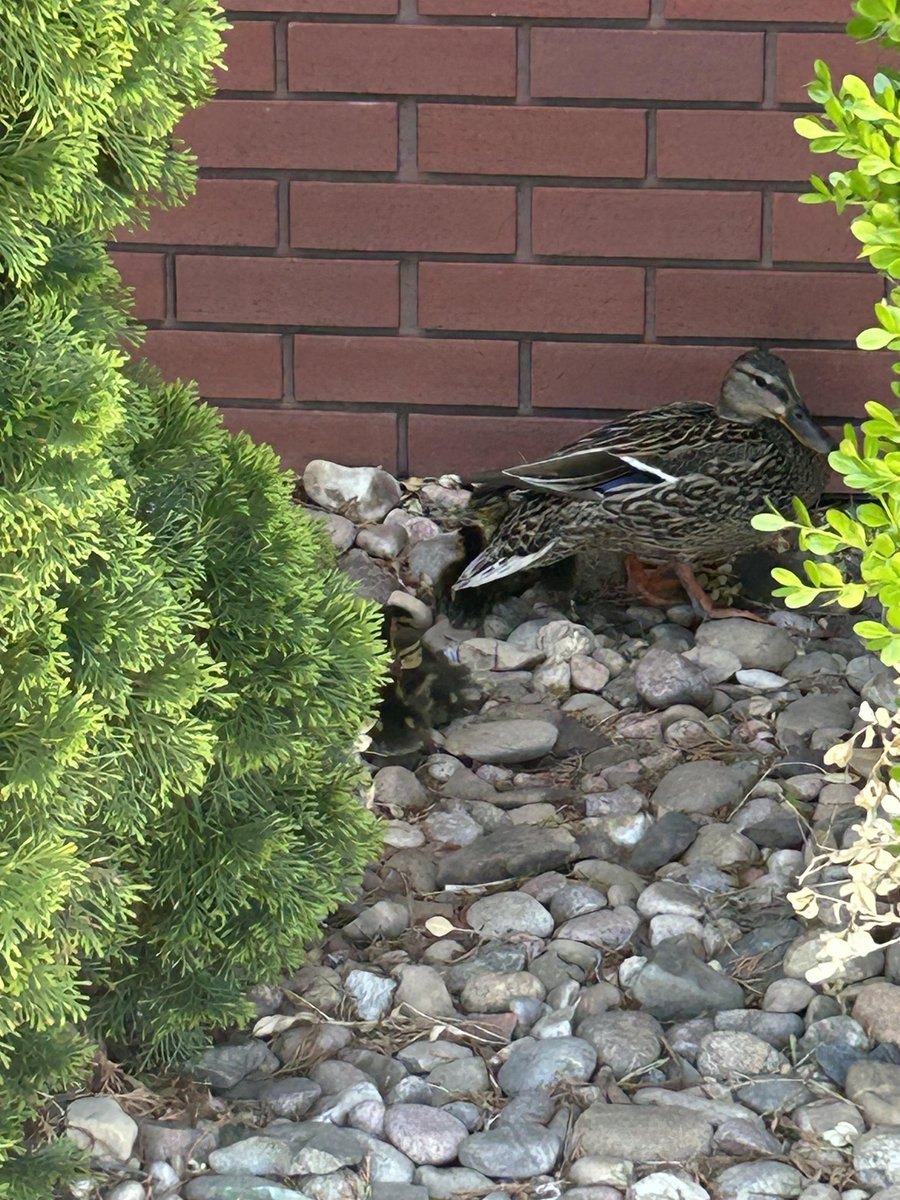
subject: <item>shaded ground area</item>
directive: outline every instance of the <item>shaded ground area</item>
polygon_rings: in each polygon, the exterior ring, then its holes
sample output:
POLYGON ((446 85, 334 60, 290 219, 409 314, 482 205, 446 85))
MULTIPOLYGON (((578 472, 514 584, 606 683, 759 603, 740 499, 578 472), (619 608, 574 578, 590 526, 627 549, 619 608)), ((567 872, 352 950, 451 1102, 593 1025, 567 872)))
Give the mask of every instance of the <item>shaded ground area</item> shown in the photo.
MULTIPOLYGON (((109 1200, 183 1199, 438 1200, 450 1196, 568 1197, 572 1200, 838 1200, 900 1198, 900 958, 893 947, 854 962, 840 989, 805 983, 823 932, 802 927, 785 898, 815 845, 842 842, 855 818, 856 781, 824 771, 822 753, 854 726, 860 698, 890 703, 896 684, 843 625, 783 614, 768 626, 737 620, 696 624, 689 607, 613 609, 601 600, 574 614, 541 588, 498 601, 463 629, 432 613, 428 570, 454 537, 409 510, 385 524, 369 521, 363 543, 393 537, 391 555, 364 553, 370 579, 419 581, 421 596, 408 599, 428 653, 464 665, 467 712, 441 724, 424 747, 416 727, 402 746, 372 744, 373 802, 387 821, 384 855, 367 873, 358 903, 336 916, 302 969, 255 992, 258 1023, 208 1052, 189 1083, 164 1100, 134 1091, 75 1102, 68 1117, 108 1148, 109 1200)), ((348 516, 334 515, 331 529, 346 540, 348 516)))

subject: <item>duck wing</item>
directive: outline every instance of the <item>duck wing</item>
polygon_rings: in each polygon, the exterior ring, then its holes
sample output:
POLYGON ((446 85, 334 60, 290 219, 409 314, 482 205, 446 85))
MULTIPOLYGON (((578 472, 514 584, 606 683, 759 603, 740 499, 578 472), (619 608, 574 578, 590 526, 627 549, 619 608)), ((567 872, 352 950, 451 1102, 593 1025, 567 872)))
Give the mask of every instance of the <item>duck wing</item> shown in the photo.
POLYGON ((508 468, 502 473, 516 486, 541 491, 550 491, 576 499, 594 498, 626 484, 652 486, 677 482, 698 440, 707 438, 718 420, 715 410, 706 404, 676 404, 630 415, 603 426, 543 460, 508 468))

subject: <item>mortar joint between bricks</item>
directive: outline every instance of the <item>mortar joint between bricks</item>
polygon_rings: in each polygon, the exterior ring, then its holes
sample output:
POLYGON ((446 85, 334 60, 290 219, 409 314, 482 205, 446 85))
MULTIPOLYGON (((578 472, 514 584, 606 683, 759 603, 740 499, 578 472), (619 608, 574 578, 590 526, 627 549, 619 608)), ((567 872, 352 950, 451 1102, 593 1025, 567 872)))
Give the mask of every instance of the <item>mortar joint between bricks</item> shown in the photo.
POLYGON ((397 179, 404 182, 416 181, 418 177, 418 105, 415 97, 403 97, 398 101, 397 108, 398 132, 398 162, 397 179))
POLYGON ((533 261, 532 235, 532 209, 534 184, 530 182, 523 182, 517 185, 516 209, 516 245, 515 260, 528 262, 533 261))
POLYGON ((516 42, 516 104, 525 104, 530 102, 531 76, 531 45, 532 29, 529 24, 523 23, 517 27, 516 42))
POLYGON ((413 257, 407 255, 400 258, 399 273, 399 324, 398 331, 400 335, 417 333, 418 327, 418 261, 413 257))
POLYGON ((763 98, 761 107, 765 110, 778 109, 777 86, 777 34, 773 29, 767 29, 764 34, 763 65, 763 98))
POLYGON ((288 33, 290 14, 285 14, 275 22, 275 90, 274 95, 278 98, 286 98, 288 94, 289 83, 288 72, 288 33))

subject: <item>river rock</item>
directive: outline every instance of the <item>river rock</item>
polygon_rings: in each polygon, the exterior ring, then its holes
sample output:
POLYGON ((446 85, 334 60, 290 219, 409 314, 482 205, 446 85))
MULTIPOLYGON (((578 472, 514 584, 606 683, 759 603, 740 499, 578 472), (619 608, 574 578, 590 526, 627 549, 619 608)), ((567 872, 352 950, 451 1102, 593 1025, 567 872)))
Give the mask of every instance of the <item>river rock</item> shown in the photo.
POLYGON ((396 982, 368 971, 354 970, 347 974, 344 986, 354 1002, 358 1016, 364 1021, 378 1021, 390 1008, 393 994, 397 986, 396 982))
POLYGON ((182 1186, 182 1193, 186 1200, 308 1200, 304 1192, 274 1181, 245 1174, 229 1174, 202 1175, 191 1179, 182 1186))
POLYGON ((619 949, 628 944, 640 926, 640 917, 628 906, 621 905, 611 909, 603 909, 581 915, 563 923, 556 931, 557 938, 578 942, 609 950, 619 949))
POLYGON ((822 728, 847 730, 852 726, 853 714, 849 704, 842 696, 816 693, 802 697, 787 706, 776 720, 776 732, 780 740, 788 744, 807 737, 822 728))
POLYGON ((552 1130, 526 1122, 511 1122, 503 1125, 496 1125, 486 1131, 472 1134, 460 1147, 459 1160, 462 1165, 495 1179, 528 1179, 550 1172, 556 1163, 561 1145, 561 1138, 552 1130))
POLYGON ((402 766, 386 766, 377 771, 373 781, 375 802, 388 809, 396 808, 415 811, 425 809, 429 803, 428 792, 413 772, 402 766))
POLYGON ((859 1059, 850 1064, 847 1074, 845 1088, 847 1097, 860 1107, 871 1126, 882 1125, 900 1126, 900 1065, 875 1060, 859 1059))
POLYGON ((340 513, 356 523, 379 522, 400 502, 402 495, 398 481, 382 469, 369 467, 346 467, 324 460, 312 460, 303 471, 303 487, 310 500, 323 508, 340 513))
POLYGON ((369 526, 359 530, 356 536, 356 545, 371 556, 377 558, 392 559, 397 557, 401 554, 407 543, 407 533, 402 527, 396 524, 384 524, 376 526, 369 526))
POLYGON ((664 1109, 623 1104, 594 1104, 579 1117, 575 1125, 574 1142, 578 1154, 593 1154, 624 1158, 636 1163, 684 1163, 693 1161, 710 1151, 712 1143, 712 1126, 694 1111, 673 1104, 664 1109))
POLYGON ((639 696, 650 706, 657 709, 665 709, 676 704, 693 704, 703 709, 711 702, 712 688, 702 669, 681 655, 659 647, 651 647, 639 662, 635 671, 635 682, 639 696))
POLYGON ((273 1079, 265 1084, 259 1093, 259 1098, 266 1111, 273 1117, 277 1117, 298 1120, 306 1115, 322 1094, 322 1088, 311 1079, 294 1077, 273 1079))
POLYGON ((397 1005, 406 1005, 412 1009, 429 1017, 436 1018, 453 1017, 456 1011, 444 978, 434 967, 416 964, 403 964, 397 969, 400 975, 400 984, 396 992, 395 1001, 397 1005))
POLYGON ((590 1078, 597 1065, 597 1055, 590 1043, 581 1037, 559 1037, 540 1041, 530 1038, 521 1038, 512 1045, 509 1055, 498 1073, 498 1082, 505 1095, 514 1096, 552 1086, 563 1080, 583 1082, 590 1078))
POLYGON ((576 840, 567 830, 538 828, 524 826, 511 829, 504 829, 477 839, 469 845, 449 854, 441 860, 438 869, 438 881, 439 885, 488 883, 510 878, 535 875, 567 865, 574 856, 577 848, 576 840))
POLYGON ((877 981, 865 985, 860 991, 853 1008, 853 1017, 875 1041, 888 1042, 900 1047, 900 986, 884 981, 877 981))
POLYGON ((796 657, 796 647, 791 637, 782 629, 740 618, 726 618, 703 623, 697 630, 695 637, 698 646, 711 646, 729 651, 740 659, 741 667, 745 669, 756 668, 779 673, 796 657))
POLYGON ((261 1078, 273 1074, 280 1066, 279 1060, 263 1041, 255 1038, 247 1041, 208 1047, 189 1068, 191 1076, 197 1081, 223 1090, 234 1086, 246 1077, 261 1078))
POLYGON ((432 1200, 452 1200, 456 1197, 485 1195, 491 1187, 491 1181, 480 1172, 464 1167, 441 1168, 425 1165, 417 1168, 415 1174, 416 1181, 427 1189, 427 1196, 432 1200))
POLYGON ((744 991, 734 980, 714 970, 696 955, 691 937, 668 939, 655 948, 647 962, 630 985, 631 993, 645 1011, 663 1022, 688 1019, 717 1011, 744 1007, 744 991))
POLYGON ((111 1096, 96 1095, 77 1099, 69 1104, 66 1110, 66 1135, 82 1149, 88 1151, 93 1162, 107 1166, 121 1166, 130 1158, 138 1133, 138 1125, 131 1116, 124 1112, 119 1103, 111 1096))
POLYGON ((508 934, 521 933, 532 934, 539 937, 548 937, 554 930, 554 920, 546 908, 526 892, 502 892, 478 900, 468 909, 467 917, 470 927, 487 938, 498 939, 508 934))
POLYGON ((711 813, 720 808, 730 807, 738 803, 752 786, 759 772, 755 764, 745 763, 726 764, 710 759, 679 764, 664 775, 651 798, 653 803, 662 812, 673 810, 683 813, 711 813))
POLYGON ((853 1149, 853 1164, 860 1182, 866 1187, 887 1187, 900 1183, 900 1126, 877 1126, 868 1133, 859 1138, 853 1149))
POLYGON ((485 971, 474 975, 465 983, 461 996, 461 1007, 468 1012, 492 1013, 509 1011, 513 999, 530 999, 541 1001, 545 995, 545 987, 535 975, 524 971, 502 972, 485 971))
POLYGON ((803 1177, 797 1169, 785 1163, 770 1161, 758 1161, 738 1164, 719 1172, 715 1179, 717 1200, 780 1200, 799 1196, 805 1182, 803 1177))
POLYGON ((385 1135, 392 1145, 417 1164, 439 1165, 452 1162, 456 1159, 459 1147, 469 1134, 463 1122, 444 1111, 421 1104, 395 1104, 388 1107, 385 1113, 385 1135))
POLYGON ((658 1022, 647 1013, 634 1011, 612 1011, 586 1018, 578 1023, 578 1036, 588 1042, 596 1051, 599 1064, 608 1066, 618 1079, 640 1068, 647 1067, 660 1057, 662 1030, 658 1022))
POLYGON ((629 1194, 630 1200, 710 1200, 708 1191, 692 1180, 669 1172, 653 1172, 632 1185, 629 1194))
POLYGON ((558 733, 556 726, 547 721, 526 719, 509 719, 492 721, 477 721, 458 724, 449 731, 446 740, 446 747, 451 754, 485 763, 523 763, 541 757, 551 751, 556 744, 558 733))
POLYGON ((644 834, 633 850, 628 861, 629 867, 638 874, 648 876, 681 856, 695 840, 698 832, 698 825, 689 815, 678 811, 670 811, 663 814, 644 834))
POLYGON ((536 634, 536 646, 543 653, 548 664, 571 661, 576 655, 590 655, 595 648, 596 640, 593 633, 584 626, 565 620, 551 620, 540 627, 536 634))
POLYGON ((407 558, 407 573, 412 583, 433 587, 439 584, 447 571, 463 560, 465 551, 460 534, 455 532, 440 533, 436 536, 412 542, 407 558))

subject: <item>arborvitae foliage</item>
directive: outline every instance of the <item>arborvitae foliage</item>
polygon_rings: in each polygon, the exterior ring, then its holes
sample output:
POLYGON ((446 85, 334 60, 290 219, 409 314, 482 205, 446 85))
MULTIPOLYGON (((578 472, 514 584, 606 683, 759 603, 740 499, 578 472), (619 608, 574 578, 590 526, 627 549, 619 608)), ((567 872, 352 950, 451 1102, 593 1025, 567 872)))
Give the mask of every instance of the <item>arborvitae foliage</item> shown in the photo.
POLYGON ((65 1142, 31 1153, 40 1138, 30 1119, 44 1096, 77 1082, 90 1050, 80 1028, 143 1061, 177 1058, 199 1045, 203 1029, 245 1016, 242 989, 291 963, 375 847, 374 825, 353 794, 358 778, 349 747, 372 710, 381 663, 375 615, 351 595, 324 538, 290 502, 290 485, 270 451, 226 434, 187 386, 163 386, 147 372, 130 372, 122 345, 128 309, 102 240, 152 198, 176 199, 190 188, 192 165, 171 139, 181 112, 207 95, 222 24, 212 0, 0 0, 0 854, 0 1199, 45 1200, 73 1158, 65 1142))

